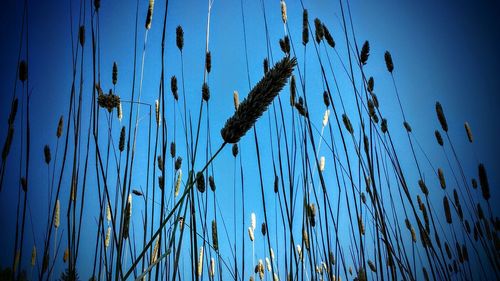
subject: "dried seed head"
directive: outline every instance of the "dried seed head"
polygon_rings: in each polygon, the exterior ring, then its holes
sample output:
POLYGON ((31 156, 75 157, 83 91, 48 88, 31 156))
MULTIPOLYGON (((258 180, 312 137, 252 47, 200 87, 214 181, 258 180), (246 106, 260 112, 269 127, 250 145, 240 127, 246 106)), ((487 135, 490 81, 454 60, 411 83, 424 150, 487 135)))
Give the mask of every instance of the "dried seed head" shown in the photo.
POLYGON ((293 106, 295 105, 296 95, 296 83, 295 76, 293 75, 291 76, 290 85, 290 105, 293 106))
POLYGON ((59 199, 57 199, 55 209, 54 228, 55 226, 56 230, 60 225, 60 203, 59 199))
POLYGON ((444 114, 443 109, 440 103, 438 102, 436 102, 436 110, 437 116, 443 130, 443 131, 448 132, 448 126, 446 118, 444 114))
POLYGON ((163 171, 164 167, 164 162, 161 155, 158 155, 157 158, 157 165, 159 170, 162 171, 163 171))
POLYGON ((369 93, 373 93, 374 87, 374 78, 372 77, 371 76, 368 80, 367 85, 367 89, 369 93))
POLYGON ((347 115, 345 113, 342 115, 342 119, 345 127, 347 131, 351 134, 353 134, 353 128, 351 123, 347 115))
POLYGON ((325 158, 323 155, 320 159, 319 168, 320 172, 323 172, 325 167, 325 158))
POLYGON ((271 272, 272 270, 272 268, 270 260, 267 256, 265 259, 266 263, 266 268, 268 272, 271 272))
POLYGON ((129 236, 130 220, 132 212, 132 196, 133 195, 129 194, 125 209, 124 220, 123 232, 122 235, 123 239, 128 239, 129 236))
POLYGON ((182 180, 182 170, 179 169, 177 173, 177 177, 174 190, 174 196, 177 197, 179 193, 180 189, 180 187, 182 180))
POLYGON ((391 73, 393 72, 394 68, 392 57, 389 51, 386 51, 384 55, 385 62, 386 64, 387 70, 391 73))
POLYGON ((280 1, 281 7, 281 14, 283 23, 286 24, 287 22, 287 8, 286 4, 284 0, 282 0, 280 1))
POLYGON ((205 66, 207 73, 210 73, 211 71, 212 64, 211 53, 209 50, 206 54, 205 61, 205 66))
POLYGON ((177 80, 176 76, 172 76, 171 79, 171 91, 175 100, 177 101, 178 99, 178 91, 177 80))
POLYGON ((381 125, 381 129, 382 133, 386 134, 384 133, 386 133, 388 129, 387 124, 387 120, 388 119, 382 118, 381 125))
POLYGON ((365 227, 361 216, 359 216, 358 219, 358 225, 360 234, 363 235, 365 234, 365 227))
POLYGON ((203 82, 202 89, 202 97, 204 101, 208 102, 208 101, 210 98, 210 92, 208 84, 205 82, 204 84, 203 82))
POLYGON ((124 151, 125 145, 125 126, 122 126, 120 134, 119 143, 119 151, 122 152, 124 151))
POLYGON ((172 158, 174 158, 176 154, 176 147, 175 142, 171 142, 170 147, 170 153, 172 158))
POLYGON ((148 31, 151 27, 152 19, 154 7, 154 0, 149 0, 148 10, 147 13, 145 25, 145 27, 148 31))
POLYGON ((85 28, 82 24, 82 26, 80 26, 79 31, 79 42, 82 47, 83 47, 83 46, 85 42, 85 28))
POLYGON ((120 103, 120 97, 114 94, 110 88, 110 90, 108 94, 99 94, 97 98, 99 106, 106 109, 107 109, 110 114, 113 109, 118 107, 120 103))
POLYGON ((105 244, 104 242, 105 248, 107 248, 109 247, 111 232, 111 227, 108 226, 105 238, 105 244))
POLYGON ((196 176, 196 185, 199 192, 203 193, 205 190, 205 178, 203 173, 202 172, 198 172, 196 176))
POLYGON ((425 183, 421 178, 418 182, 419 186, 421 189, 422 193, 426 196, 428 196, 428 194, 429 192, 427 187, 425 183))
POLYGON ((62 136, 63 126, 63 116, 60 116, 57 129, 56 134, 57 138, 60 138, 62 136))
POLYGON ((364 65, 366 64, 368 59, 370 50, 370 46, 368 41, 365 41, 362 47, 362 49, 360 55, 360 62, 364 65))
POLYGON ((435 136, 437 141, 440 146, 443 146, 444 144, 443 139, 439 131, 437 129, 435 132, 435 136))
POLYGON ((284 52, 286 56, 289 56, 290 52, 290 41, 288 36, 283 37, 285 38, 279 40, 280 47, 283 52, 284 52))
POLYGON ((308 250, 310 250, 310 243, 308 234, 306 230, 307 229, 303 229, 302 233, 302 237, 304 244, 305 248, 308 250))
POLYGON ((308 13, 307 9, 304 9, 303 12, 303 16, 302 35, 302 43, 305 47, 309 41, 309 36, 308 17, 308 13))
POLYGON ((225 125, 221 132, 222 137, 226 143, 237 143, 244 134, 254 125, 257 120, 267 109, 269 105, 279 93, 292 73, 293 69, 297 62, 295 58, 285 57, 274 66, 257 84, 250 92, 246 98, 240 105, 232 117, 227 120, 225 125))
POLYGON ((248 232, 250 240, 251 241, 253 242, 254 240, 254 231, 251 226, 250 228, 249 226, 248 231, 248 232))
POLYGON ((446 183, 443 171, 441 168, 438 168, 438 174, 440 185, 443 190, 446 188, 446 183))
POLYGON ((160 125, 161 121, 160 114, 160 105, 159 100, 155 100, 155 117, 157 125, 160 125))
POLYGON ((197 268, 197 276, 200 277, 201 277, 203 268, 203 256, 204 252, 203 247, 200 247, 198 259, 197 268))
POLYGON ((460 220, 463 220, 463 211, 460 202, 457 190, 455 189, 453 190, 454 200, 455 204, 458 216, 459 216, 460 220))
POLYGON ((465 122, 464 125, 468 139, 471 144, 473 142, 473 138, 472 131, 468 122, 465 122))
POLYGON ((326 25, 323 24, 323 27, 324 37, 328 45, 330 45, 331 48, 335 48, 335 42, 331 34, 327 28, 326 25))
POLYGON ((331 110, 327 109, 324 114, 322 123, 323 127, 327 127, 326 126, 328 123, 330 112, 330 111, 331 110))
POLYGON ((34 267, 36 263, 36 246, 33 246, 31 254, 31 263, 30 261, 31 267, 34 267))
POLYGON ((443 199, 443 203, 446 219, 447 223, 450 224, 452 223, 452 218, 450 208, 449 202, 447 197, 445 196, 443 199))
POLYGON ((412 129, 409 123, 405 121, 403 124, 407 132, 410 133, 412 132, 412 129))
POLYGON ((8 123, 9 127, 12 126, 15 120, 16 114, 17 116, 18 104, 18 98, 14 98, 14 100, 12 101, 10 114, 9 115, 8 123))
POLYGON ((315 38, 317 43, 319 44, 322 40, 324 37, 324 31, 322 22, 317 18, 316 17, 314 21, 315 27, 315 38))
POLYGON ((132 193, 137 196, 141 196, 144 194, 142 192, 136 189, 134 189, 133 188, 132 193))
POLYGON ((261 226, 261 232, 264 237, 267 233, 267 226, 264 221, 261 226))
POLYGON ((369 260, 368 261, 368 266, 369 266, 371 271, 376 273, 377 271, 376 267, 373 261, 369 260))
POLYGON ((214 178, 213 176, 209 176, 209 185, 213 193, 214 191, 215 193, 216 188, 216 184, 215 183, 214 178))
POLYGON ((106 220, 109 222, 107 223, 111 222, 111 208, 109 204, 107 204, 106 213, 106 220))
POLYGON ((303 258, 302 253, 302 249, 300 245, 298 243, 296 246, 296 250, 299 257, 299 260, 303 261, 302 260, 303 258))
POLYGON ((118 72, 117 63, 115 62, 113 62, 112 73, 112 81, 113 85, 116 85, 117 83, 118 76, 118 72))
POLYGON ((63 258, 63 262, 66 263, 69 257, 69 249, 67 249, 64 251, 63 258))
POLYGON ((50 163, 51 159, 51 154, 50 147, 47 145, 45 145, 44 148, 44 158, 47 165, 50 163))
POLYGON ((181 53, 184 45, 184 33, 182 28, 179 24, 176 29, 176 44, 181 53))
POLYGON ((175 162, 174 166, 175 170, 179 170, 181 168, 182 164, 182 157, 178 156, 175 161, 175 162))
POLYGON ((219 247, 218 246, 218 239, 217 224, 215 220, 213 220, 212 223, 212 239, 213 247, 215 251, 218 251, 219 247))
POLYGON ((19 79, 21 82, 25 82, 27 80, 28 74, 28 69, 26 61, 22 60, 19 64, 19 79))
POLYGON ((101 0, 94 0, 94 8, 96 11, 97 12, 98 12, 100 8, 101 0))
POLYGON ((162 191, 164 187, 164 178, 161 174, 158 178, 158 181, 159 187, 162 191))
POLYGON ((327 108, 330 106, 330 101, 329 96, 327 91, 324 91, 323 94, 323 99, 324 103, 327 108))
POLYGON ((122 121, 123 115, 122 105, 121 102, 120 102, 117 108, 117 117, 120 122, 122 121))
POLYGON ((481 187, 483 197, 487 202, 490 198, 490 191, 488 179, 486 171, 484 164, 480 163, 478 167, 479 180, 481 187))
POLYGON ((238 146, 237 143, 234 143, 232 147, 232 153, 233 157, 237 157, 237 156, 239 152, 238 146))
POLYGON ((270 255, 272 260, 276 259, 275 258, 274 252, 272 248, 270 248, 270 255))
POLYGON ((215 262, 214 258, 211 258, 210 262, 210 266, 209 275, 213 278, 215 274, 215 262))
POLYGON ((160 244, 159 246, 159 239, 156 239, 153 249, 152 256, 151 261, 152 259, 152 263, 155 263, 157 261, 159 248, 160 244))

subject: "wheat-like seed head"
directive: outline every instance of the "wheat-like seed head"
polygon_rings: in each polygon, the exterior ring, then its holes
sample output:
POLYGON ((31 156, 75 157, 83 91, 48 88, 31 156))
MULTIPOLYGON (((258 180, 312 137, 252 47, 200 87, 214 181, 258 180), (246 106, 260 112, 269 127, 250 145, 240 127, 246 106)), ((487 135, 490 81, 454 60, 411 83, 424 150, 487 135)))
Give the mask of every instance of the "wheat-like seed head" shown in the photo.
POLYGON ((244 100, 240 104, 234 115, 227 120, 224 127, 221 131, 222 137, 226 143, 235 143, 239 141, 242 136, 246 134, 247 131, 251 129, 257 120, 267 109, 270 104, 279 93, 284 86, 287 80, 290 76, 297 62, 295 58, 285 57, 272 68, 265 75, 253 88, 244 100))
POLYGON ((111 209, 109 204, 107 204, 106 213, 106 218, 108 222, 108 224, 111 220, 111 209))
POLYGON ((108 226, 105 238, 105 244, 104 242, 105 248, 108 248, 110 243, 111 233, 111 228, 112 227, 108 226))
POLYGON ((465 122, 464 125, 468 139, 471 144, 473 141, 473 137, 471 128, 468 122, 465 122))
POLYGON ((56 134, 57 138, 60 138, 62 136, 63 128, 63 116, 60 116, 57 129, 56 134))
POLYGON ((490 198, 490 189, 487 174, 484 164, 480 163, 478 167, 479 180, 482 192, 483 197, 487 202, 490 198))
POLYGON ((394 69, 394 65, 393 62, 392 57, 389 51, 386 51, 384 55, 384 57, 387 69, 390 73, 392 73, 394 69))
POLYGON ((120 122, 122 121, 123 115, 122 105, 121 102, 120 102, 117 108, 117 117, 120 122))
POLYGON ((253 242, 255 237, 254 236, 254 229, 253 231, 252 227, 248 227, 248 232, 250 240, 251 241, 253 242))
POLYGON ((449 202, 447 197, 445 195, 443 199, 443 203, 445 214, 446 220, 448 224, 451 224, 452 222, 452 218, 450 208, 449 202))
POLYGON ((176 44, 181 53, 184 45, 184 33, 182 28, 179 24, 176 29, 176 44))
POLYGON ((305 47, 309 41, 309 36, 308 17, 308 13, 307 9, 304 9, 303 11, 303 15, 302 34, 302 43, 305 47))
POLYGON ((443 130, 443 131, 448 132, 448 126, 446 118, 444 114, 443 109, 440 103, 438 102, 436 102, 436 110, 437 116, 443 130))
POLYGON ((58 228, 60 225, 60 203, 59 199, 57 199, 56 204, 55 213, 54 224, 55 228, 58 228))
POLYGON ((177 179, 175 185, 174 194, 176 198, 179 195, 180 187, 182 180, 182 171, 180 168, 177 173, 177 179))
POLYGON ((325 157, 323 156, 321 156, 319 166, 320 172, 323 172, 325 168, 325 157))
POLYGON ((154 0, 149 0, 148 10, 146 20, 145 27, 148 31, 151 27, 152 19, 154 8, 154 0))
POLYGON ((266 268, 270 273, 272 270, 272 268, 270 260, 267 256, 265 259, 266 263, 266 268))
POLYGON ((273 261, 275 258, 274 252, 272 248, 270 250, 270 256, 273 261))
POLYGON ((203 247, 200 247, 198 261, 197 269, 197 273, 198 277, 201 277, 203 268, 203 257, 204 251, 203 247))
POLYGON ((44 158, 47 165, 49 165, 49 164, 51 160, 51 154, 50 147, 47 145, 45 145, 44 148, 44 158))
POLYGON ((157 238, 155 242, 155 243, 152 254, 152 263, 155 263, 157 261, 159 249, 159 238, 157 238))
POLYGON ((69 250, 68 248, 64 251, 63 257, 63 261, 65 264, 68 260, 69 256, 69 250))
POLYGON ((210 261, 210 266, 209 275, 212 277, 214 277, 215 273, 215 261, 213 257, 212 257, 210 261))
POLYGON ((217 224, 215 220, 213 220, 212 223, 212 237, 213 247, 215 251, 218 251, 219 247, 218 243, 218 239, 217 224))
POLYGON ((376 273, 377 271, 376 267, 373 261, 369 260, 368 261, 368 266, 369 266, 371 271, 376 273))
POLYGON ((326 109, 324 114, 322 123, 323 127, 327 127, 326 126, 328 123, 329 118, 330 114, 330 110, 328 109, 326 109))
POLYGON ((159 126, 161 121, 160 116, 160 104, 158 99, 156 100, 155 101, 155 114, 157 126, 158 124, 159 126))
POLYGON ((112 81, 113 85, 116 85, 117 83, 118 76, 118 72, 117 63, 115 62, 113 63, 112 72, 112 81))
POLYGON ((282 0, 280 1, 281 7, 281 14, 283 23, 286 24, 287 22, 287 8, 286 4, 284 0, 282 0))
POLYGON ((362 49, 360 55, 360 60, 361 64, 365 65, 367 62, 369 55, 370 50, 370 46, 368 41, 365 41, 362 47, 362 49))
POLYGON ((296 246, 296 250, 299 257, 299 260, 303 261, 302 260, 303 258, 302 253, 302 249, 300 245, 301 244, 297 244, 296 246))
POLYGON ((35 266, 36 262, 36 256, 37 252, 36 250, 36 246, 34 245, 32 249, 31 256, 31 260, 30 264, 32 268, 35 266))

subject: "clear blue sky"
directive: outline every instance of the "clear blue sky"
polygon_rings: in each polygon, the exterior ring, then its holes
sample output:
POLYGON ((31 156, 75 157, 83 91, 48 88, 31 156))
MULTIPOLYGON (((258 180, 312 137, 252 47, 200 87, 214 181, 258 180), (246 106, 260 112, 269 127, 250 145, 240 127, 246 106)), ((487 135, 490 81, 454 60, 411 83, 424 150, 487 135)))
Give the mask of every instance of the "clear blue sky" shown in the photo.
MULTIPOLYGON (((398 120, 389 124, 395 131, 399 151, 409 154, 407 141, 401 125, 402 121, 389 75, 385 69, 383 53, 390 49, 395 63, 395 74, 406 115, 418 139, 436 166, 443 166, 445 160, 432 135, 439 126, 434 111, 435 101, 443 103, 450 127, 450 132, 469 176, 476 176, 478 159, 488 168, 493 200, 500 199, 500 194, 495 187, 500 181, 500 176, 497 163, 500 155, 498 107, 500 103, 498 80, 500 60, 500 8, 497 1, 393 1, 368 1, 352 0, 351 5, 358 45, 369 39, 372 49, 366 72, 375 77, 377 94, 389 120, 398 120), (467 120, 474 131, 475 143, 472 147, 467 143, 463 124, 467 120)), ((73 30, 70 30, 69 1, 30 1, 29 16, 29 75, 32 94, 31 186, 29 196, 35 233, 43 233, 47 204, 46 167, 43 161, 43 146, 48 143, 54 152, 57 121, 60 115, 66 113, 71 84, 71 48, 70 31, 76 36, 78 24, 73 18, 73 30)), ((243 98, 248 91, 243 40, 240 1, 215 0, 212 10, 209 48, 212 54, 212 71, 210 75, 212 140, 214 148, 222 141, 218 132, 233 111, 232 92, 237 89, 243 98)), ((180 56, 175 44, 175 29, 178 24, 183 26, 185 37, 184 55, 186 91, 193 115, 197 115, 203 77, 207 7, 205 1, 170 1, 167 28, 166 51, 166 78, 175 75, 180 78, 180 56)), ((133 69, 132 60, 136 1, 102 1, 100 16, 102 81, 105 89, 111 88, 111 64, 116 61, 119 67, 117 91, 124 100, 129 99, 133 69)), ((0 120, 6 120, 9 113, 19 45, 23 1, 5 0, 0 11, 0 120)), ((11 163, 0 198, 0 250, 0 266, 10 265, 13 246, 18 174, 16 157, 19 153, 19 143, 15 143, 9 157, 11 163)), ((164 1, 156 1, 152 28, 149 33, 144 73, 143 101, 153 104, 157 96, 160 73, 160 48, 164 1)), ((261 1, 244 1, 250 75, 253 85, 262 75, 262 61, 266 53, 261 1)), ((233 192, 233 159, 227 147, 214 165, 219 193, 219 202, 228 209, 224 217, 229 226, 241 220, 240 214, 232 216, 233 192)), ((311 22, 316 16, 323 21, 337 40, 339 53, 344 55, 346 47, 340 28, 340 12, 337 1, 304 0, 311 22)), ((308 59, 309 111, 314 113, 315 123, 320 124, 323 112, 321 80, 315 55, 309 48, 308 59)), ((245 168, 245 198, 260 198, 253 138, 246 136, 240 146, 245 168)), ((265 1, 274 60, 281 58, 278 41, 283 35, 279 1, 265 1)), ((83 232, 82 246, 94 244, 96 207, 95 174, 91 172, 89 178, 85 221, 90 230, 83 232)), ((84 75, 84 112, 89 110, 92 79, 89 17, 87 12, 84 75)), ((290 31, 296 47, 300 45, 302 14, 299 0, 287 2, 290 31)), ((145 186, 145 157, 137 157, 133 187, 145 186)), ((92 268, 89 262, 93 247, 82 247, 79 272, 86 273, 92 268)), ((149 1, 140 1, 139 37, 138 46, 142 48, 144 32, 143 24, 149 1)), ((264 176, 270 191, 272 186, 271 153, 264 153, 264 176)), ((263 221, 260 200, 248 200, 245 221, 249 221, 250 209, 257 213, 258 220, 263 221)), ((146 156, 147 125, 143 122, 138 143, 138 155, 146 156)), ((262 134, 262 147, 269 146, 268 122, 266 117, 258 122, 257 128, 262 134)), ((27 232, 23 264, 27 264, 33 240, 30 225, 27 232)), ((1 121, 0 140, 4 141, 7 131, 6 121, 1 121)), ((348 90, 349 84, 337 64, 336 69, 345 80, 339 86, 348 90)), ((269 192, 265 198, 273 207, 275 195, 269 192)), ((115 118, 114 135, 117 142, 120 127, 115 118)), ((41 254, 42 236, 36 235, 37 248, 41 254)), ((401 159, 405 165, 412 167, 412 158, 401 159)), ((78 4, 73 2, 73 14, 78 15, 78 4)), ((348 110, 355 111, 351 100, 348 110)), ((288 92, 284 91, 284 101, 288 100, 288 92)), ((299 63, 303 63, 300 46, 299 63)), ((136 212, 136 222, 140 221, 140 214, 136 212)), ((89 278, 88 274, 80 274, 83 279, 89 278)), ((128 120, 128 108, 123 118, 128 120)), ((66 188, 70 184, 66 173, 66 188)), ((84 119, 85 131, 89 123, 84 119)), ((133 209, 140 210, 138 202, 133 209)), ((196 164, 201 167, 203 160, 196 164)))

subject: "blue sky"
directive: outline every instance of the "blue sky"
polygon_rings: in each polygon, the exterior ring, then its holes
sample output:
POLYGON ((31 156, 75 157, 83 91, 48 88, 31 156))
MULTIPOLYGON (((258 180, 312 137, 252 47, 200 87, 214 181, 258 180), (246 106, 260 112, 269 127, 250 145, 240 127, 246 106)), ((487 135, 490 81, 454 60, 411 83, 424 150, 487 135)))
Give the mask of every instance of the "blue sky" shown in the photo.
MULTIPOLYGON (((500 9, 497 1, 354 1, 350 3, 358 45, 369 39, 372 48, 370 59, 364 71, 375 78, 378 97, 394 131, 398 152, 409 156, 408 146, 390 77, 385 68, 383 53, 390 49, 394 60, 396 81, 407 117, 417 138, 436 166, 445 165, 445 160, 432 135, 439 126, 434 109, 436 100, 443 104, 450 126, 450 134, 469 176, 476 176, 477 160, 485 163, 492 187, 500 181, 497 165, 500 149, 497 143, 500 126, 497 110, 500 100, 497 83, 500 41, 500 9), (463 121, 468 121, 474 133, 475 144, 467 144, 463 121)), ((57 122, 60 115, 66 114, 71 84, 71 33, 76 34, 78 25, 74 19, 71 31, 69 14, 71 1, 31 1, 29 9, 29 73, 32 96, 31 184, 29 197, 36 234, 44 230, 47 190, 47 173, 43 158, 43 146, 48 143, 54 151, 57 122)), ((219 132, 227 118, 233 113, 232 94, 236 89, 243 98, 248 91, 248 87, 243 39, 240 1, 215 0, 212 9, 209 48, 212 54, 212 70, 209 79, 211 93, 210 120, 213 150, 222 142, 219 132)), ((180 79, 180 55, 175 45, 175 27, 182 25, 185 36, 184 58, 186 94, 193 116, 197 114, 203 78, 207 5, 204 1, 170 1, 167 23, 166 54, 166 78, 175 75, 180 79)), ((115 60, 119 67, 117 91, 124 100, 130 99, 136 1, 102 1, 100 16, 101 38, 101 75, 104 89, 110 89, 112 64, 115 60)), ((0 57, 0 119, 8 119, 19 45, 23 1, 6 0, 0 12, 0 35, 2 39, 0 57)), ((4 188, 0 194, 0 249, 8 249, 0 254, 0 266, 10 265, 13 246, 18 174, 17 165, 10 165, 4 188)), ((148 34, 142 101, 153 104, 157 96, 161 65, 160 53, 161 31, 165 2, 156 1, 152 28, 148 34)), ((244 1, 250 76, 253 85, 262 77, 262 63, 266 50, 261 1, 244 1)), ((230 148, 226 148, 214 164, 219 203, 226 208, 224 218, 228 226, 241 222, 241 214, 232 215, 233 203, 239 208, 240 201, 233 202, 233 163, 230 148)), ((240 150, 244 160, 246 208, 245 223, 249 223, 250 211, 256 211, 258 220, 263 221, 260 200, 260 191, 253 139, 250 135, 242 139, 240 150)), ((337 1, 305 1, 311 22, 317 16, 327 25, 337 42, 339 54, 347 54, 340 26, 340 11, 337 1)), ((320 124, 323 115, 321 78, 315 53, 308 48, 308 75, 309 111, 315 115, 315 123, 320 124)), ((283 35, 279 0, 265 2, 273 59, 278 60, 282 55, 277 42, 283 35)), ((89 178, 85 221, 92 230, 83 232, 82 245, 93 244, 95 233, 94 209, 98 208, 94 173, 89 178)), ((134 187, 145 186, 147 124, 142 120, 137 144, 139 157, 135 165, 134 187)), ((300 46, 299 63, 304 63, 300 41, 302 16, 300 1, 291 1, 287 2, 290 31, 296 47, 300 46)), ((89 17, 87 12, 85 22, 87 27, 84 66, 84 112, 88 115, 92 78, 89 17)), ((270 147, 267 115, 257 123, 262 147, 270 147)), ((140 1, 138 45, 141 50, 144 38, 143 24, 149 1, 140 1)), ((272 171, 270 154, 267 150, 263 157, 264 178, 271 191, 272 171)), ((334 57, 334 69, 339 72, 341 92, 348 92, 347 78, 334 57)), ((27 264, 33 238, 29 227, 23 263, 27 264)), ((84 257, 80 261, 80 272, 88 272, 91 264, 84 257)), ((15 164, 20 151, 16 142, 9 158, 15 164)), ((120 126, 114 119, 113 134, 117 142, 120 126)), ((266 196, 267 203, 274 207, 274 194, 270 191, 266 196)), ((0 131, 0 140, 5 139, 7 128, 5 122, 0 131)), ((403 164, 412 168, 412 157, 403 157, 403 164)), ((85 247, 80 256, 89 258, 93 252, 85 247)), ((354 101, 347 102, 348 112, 355 113, 354 101)), ((78 15, 78 4, 73 0, 73 14, 78 15)), ((498 199, 500 194, 494 187, 491 198, 498 199)), ((41 253, 42 236, 37 236, 36 241, 41 253)), ((282 97, 286 104, 289 92, 283 91, 282 97)), ((128 120, 128 107, 124 107, 124 120, 128 120)), ((170 107, 167 114, 171 122, 173 114, 170 107)), ((241 189, 237 173, 236 190, 241 189)), ((205 163, 200 160, 196 165, 199 169, 205 163)), ((257 249, 260 256, 264 255, 263 249, 257 249)), ((89 124, 84 117, 84 130, 89 124)), ((100 126, 107 126, 103 118, 100 126)), ((418 160, 425 162, 421 153, 418 160)), ((147 113, 143 107, 140 115, 147 113)), ((201 139, 206 137, 204 130, 201 139)))

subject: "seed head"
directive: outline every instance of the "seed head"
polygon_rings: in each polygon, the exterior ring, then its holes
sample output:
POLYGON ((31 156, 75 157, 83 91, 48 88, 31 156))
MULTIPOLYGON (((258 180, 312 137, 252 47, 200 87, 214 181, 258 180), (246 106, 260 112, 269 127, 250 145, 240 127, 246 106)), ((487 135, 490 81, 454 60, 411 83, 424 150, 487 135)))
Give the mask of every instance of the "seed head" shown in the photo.
POLYGON ((244 134, 254 125, 257 120, 267 109, 269 105, 279 93, 290 76, 296 63, 296 59, 294 58, 285 57, 274 66, 254 87, 240 105, 232 117, 227 120, 225 125, 221 132, 222 137, 226 143, 237 143, 244 134))

